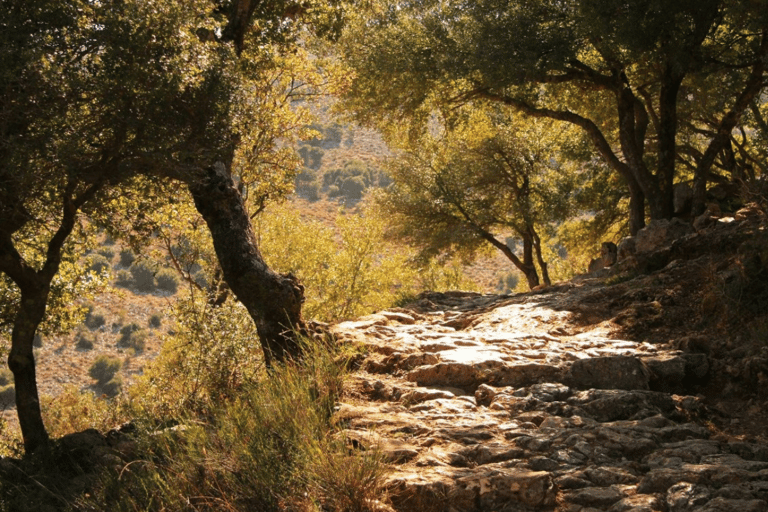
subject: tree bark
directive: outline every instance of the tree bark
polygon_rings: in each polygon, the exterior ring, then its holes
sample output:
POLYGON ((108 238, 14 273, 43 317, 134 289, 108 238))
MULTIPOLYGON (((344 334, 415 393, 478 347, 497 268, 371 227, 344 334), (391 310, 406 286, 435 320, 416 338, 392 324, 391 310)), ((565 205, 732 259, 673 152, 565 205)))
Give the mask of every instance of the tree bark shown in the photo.
POLYGON ((744 110, 749 107, 752 102, 764 89, 764 74, 768 65, 768 31, 764 31, 761 36, 761 44, 750 73, 746 80, 744 87, 729 111, 722 117, 715 136, 710 142, 702 157, 697 164, 694 175, 694 192, 692 212, 694 216, 702 214, 705 209, 707 183, 709 178, 709 174, 716 157, 730 140, 732 130, 740 120, 744 110))
POLYGON ((191 180, 187 184, 196 206, 209 228, 218 260, 227 284, 240 302, 246 307, 256 326, 267 366, 276 361, 285 361, 299 357, 302 351, 298 334, 306 329, 301 314, 304 291, 295 276, 278 274, 268 267, 260 254, 243 198, 237 189, 225 164, 217 162, 202 178, 191 180))
POLYGON ((49 289, 47 285, 30 292, 22 291, 20 308, 14 320, 11 349, 8 360, 8 365, 14 376, 16 406, 25 452, 29 454, 48 446, 49 438, 42 420, 38 391, 36 384, 36 370, 33 349, 34 339, 37 327, 43 320, 45 313, 49 289))

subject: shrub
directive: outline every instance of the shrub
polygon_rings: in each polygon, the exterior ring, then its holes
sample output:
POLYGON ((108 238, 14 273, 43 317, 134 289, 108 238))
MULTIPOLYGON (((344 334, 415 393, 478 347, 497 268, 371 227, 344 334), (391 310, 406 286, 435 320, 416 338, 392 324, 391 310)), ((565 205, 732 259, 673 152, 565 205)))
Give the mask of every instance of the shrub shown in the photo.
POLYGON ((154 314, 150 317, 149 322, 149 326, 152 328, 158 328, 160 327, 162 323, 162 319, 160 315, 158 314, 154 314))
POLYGON ((110 247, 102 247, 98 249, 97 253, 105 258, 109 261, 111 262, 115 255, 115 250, 110 247))
POLYGON ((204 290, 208 289, 209 285, 209 280, 208 280, 206 272, 201 270, 192 275, 193 280, 204 290))
POLYGON ((155 281, 154 272, 150 265, 145 261, 138 261, 133 263, 129 269, 132 277, 132 286, 139 291, 146 292, 153 291, 155 288, 155 281))
POLYGON ((89 257, 89 261, 88 270, 100 274, 105 271, 111 269, 111 264, 107 258, 100 254, 94 254, 89 257))
POLYGON ((131 276, 129 272, 124 269, 120 269, 122 270, 118 270, 115 276, 115 285, 124 288, 128 288, 131 284, 131 276))
POLYGON ((34 347, 39 348, 43 346, 43 339, 41 334, 37 333, 36 333, 34 337, 33 344, 34 347))
POLYGON ((146 343, 147 333, 135 323, 132 323, 121 328, 120 333, 121 335, 117 342, 117 346, 120 348, 129 348, 133 349, 137 352, 143 351, 146 343))
POLYGON ((161 269, 156 276, 157 286, 160 290, 173 294, 177 293, 179 281, 177 276, 173 270, 169 269, 161 269))
POLYGON ((86 315, 84 323, 87 328, 91 330, 95 330, 105 325, 106 323, 105 313, 101 310, 96 310, 91 308, 86 315))
POLYGON ((76 348, 83 350, 89 350, 93 349, 95 340, 95 336, 84 332, 82 332, 77 335, 76 340, 76 348))
MULTIPOLYGON (((338 363, 339 355, 326 347, 308 346, 305 360, 300 364, 276 367, 270 374, 239 388, 237 392, 211 403, 211 408, 203 411, 205 423, 180 411, 170 411, 183 423, 184 429, 151 430, 140 445, 144 451, 137 458, 148 462, 122 472, 89 493, 83 508, 91 510, 155 510, 160 503, 166 511, 190 510, 190 502, 194 501, 196 510, 370 510, 370 505, 380 494, 384 467, 376 450, 350 451, 332 418, 333 409, 343 385, 343 365, 338 363)), ((163 386, 163 376, 175 380, 176 372, 165 376, 166 364, 161 358, 153 367, 153 373, 139 385, 163 386)), ((136 394, 137 399, 152 395, 151 390, 139 389, 136 394)), ((147 416, 156 417, 156 411, 147 411, 147 416)), ((188 350, 197 350, 192 344, 186 344, 188 350)), ((204 374, 207 367, 197 364, 204 374)))
POLYGON ((105 355, 101 355, 94 361, 89 370, 89 375, 96 380, 98 385, 103 385, 110 381, 120 369, 122 365, 120 358, 105 355))
POLYGON ((13 382, 13 376, 12 372, 8 369, 3 369, 1 370, 0 371, 0 387, 6 386, 7 385, 13 382))
POLYGON ((132 265, 136 258, 132 250, 128 248, 125 248, 120 251, 120 258, 119 265, 126 268, 130 267, 132 265))
POLYGON ((0 408, 7 408, 15 405, 15 388, 13 384, 11 384, 0 388, 0 408))
POLYGON ((121 392, 122 388, 122 378, 118 375, 103 384, 99 384, 98 388, 106 397, 112 398, 116 396, 121 392))

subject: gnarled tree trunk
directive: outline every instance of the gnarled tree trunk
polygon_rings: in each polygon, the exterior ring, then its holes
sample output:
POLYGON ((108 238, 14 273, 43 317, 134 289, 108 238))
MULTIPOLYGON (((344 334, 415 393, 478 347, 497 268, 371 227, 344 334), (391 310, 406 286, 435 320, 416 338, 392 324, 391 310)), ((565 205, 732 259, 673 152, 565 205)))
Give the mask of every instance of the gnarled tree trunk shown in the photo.
POLYGON ((11 349, 8 359, 8 365, 14 376, 15 394, 17 413, 22 434, 25 452, 30 453, 47 446, 49 438, 42 420, 40 404, 36 381, 36 371, 33 346, 36 329, 44 319, 48 295, 48 286, 44 285, 30 292, 22 291, 19 310, 14 321, 11 349))
POLYGON ((283 361, 295 358, 301 354, 301 345, 296 334, 305 329, 301 314, 303 299, 303 288, 294 276, 278 274, 268 267, 259 252, 245 204, 225 164, 218 162, 202 178, 190 180, 187 184, 197 209, 207 223, 225 280, 239 301, 244 304, 256 325, 267 365, 271 364, 274 360, 283 361))

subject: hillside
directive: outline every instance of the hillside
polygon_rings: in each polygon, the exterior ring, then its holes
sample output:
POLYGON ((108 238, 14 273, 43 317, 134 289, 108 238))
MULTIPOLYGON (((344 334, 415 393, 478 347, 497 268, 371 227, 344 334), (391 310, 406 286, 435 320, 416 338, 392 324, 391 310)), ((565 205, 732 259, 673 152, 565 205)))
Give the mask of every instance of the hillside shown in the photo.
MULTIPOLYGON (((329 327, 336 345, 355 354, 331 420, 341 431, 333 437, 346 443, 345 464, 372 457, 383 460, 382 476, 367 483, 349 473, 351 489, 377 490, 376 499, 362 496, 363 510, 408 512, 423 511, 595 512, 758 511, 768 510, 768 396, 765 385, 768 374, 768 308, 768 219, 762 209, 750 205, 730 217, 697 218, 696 229, 681 221, 653 223, 619 251, 619 259, 613 266, 534 292, 506 295, 463 292, 423 293, 413 303, 329 327)), ((105 434, 92 430, 66 435, 56 447, 72 476, 72 482, 55 480, 59 495, 77 496, 107 468, 114 467, 121 476, 137 461, 136 425, 128 423, 105 434)), ((33 472, 22 461, 2 460, 0 474, 21 486, 16 467, 33 472)), ((162 434, 176 440, 189 426, 173 423, 149 434, 151 440, 162 434)), ((194 457, 193 475, 218 462, 194 457)), ((314 510, 301 500, 275 510, 314 510)), ((238 497, 226 495, 226 502, 240 511, 238 497)), ((329 474, 348 475, 338 467, 329 474)), ((130 310, 137 318, 146 312, 130 310)))
POLYGON ((766 310, 768 303, 768 226, 764 213, 747 209, 734 218, 712 219, 709 228, 672 235, 668 225, 652 227, 638 235, 637 250, 601 276, 585 276, 541 291, 508 296, 456 293, 425 293, 414 304, 334 326, 339 338, 363 344, 371 351, 354 377, 349 397, 337 410, 356 446, 381 449, 391 468, 385 483, 396 511, 478 510, 539 511, 760 511, 768 509, 768 397, 764 386, 768 373, 766 310))

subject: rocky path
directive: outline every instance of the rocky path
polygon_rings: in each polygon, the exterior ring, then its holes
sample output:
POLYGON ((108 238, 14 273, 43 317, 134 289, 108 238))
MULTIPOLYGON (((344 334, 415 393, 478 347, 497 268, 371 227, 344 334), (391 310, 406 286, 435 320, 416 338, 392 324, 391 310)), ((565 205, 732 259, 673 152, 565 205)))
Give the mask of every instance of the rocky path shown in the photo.
MULTIPOLYGON (((362 343, 369 351, 352 383, 353 392, 337 413, 347 426, 347 435, 357 449, 379 449, 392 468, 386 483, 393 508, 398 511, 478 511, 645 512, 722 511, 755 512, 768 510, 768 445, 715 435, 700 397, 689 394, 709 378, 711 362, 707 354, 675 350, 671 345, 619 339, 614 335, 617 317, 583 318, 584 306, 602 295, 600 285, 583 282, 551 288, 546 292, 513 296, 487 296, 463 293, 427 294, 408 308, 388 311, 332 327, 337 337, 362 343)), ((656 308, 651 299, 643 307, 656 308)))

